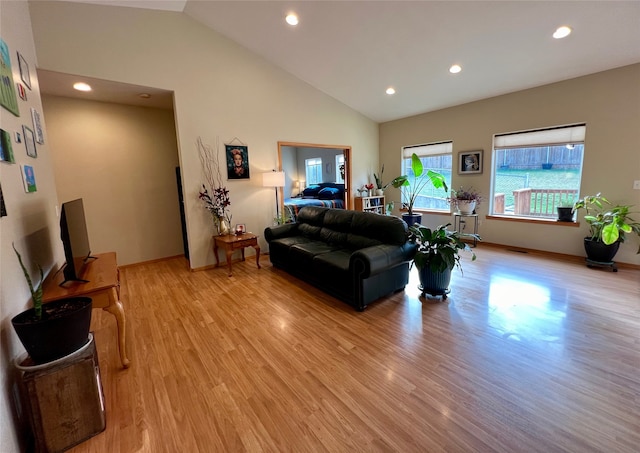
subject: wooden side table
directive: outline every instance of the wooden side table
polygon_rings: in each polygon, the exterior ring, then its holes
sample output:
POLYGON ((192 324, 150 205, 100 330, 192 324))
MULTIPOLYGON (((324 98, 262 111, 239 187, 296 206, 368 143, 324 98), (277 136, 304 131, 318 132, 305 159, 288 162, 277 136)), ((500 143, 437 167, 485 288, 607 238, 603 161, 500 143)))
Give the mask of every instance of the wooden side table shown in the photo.
POLYGON ((125 313, 120 297, 119 274, 115 252, 94 255, 96 259, 89 260, 82 277, 89 282, 70 282, 62 286, 58 286, 64 279, 62 272, 58 272, 50 279, 46 279, 43 288, 43 303, 70 297, 83 296, 92 298, 92 308, 101 308, 115 316, 118 335, 117 342, 121 361, 124 368, 128 368, 131 364, 126 354, 125 339, 125 328, 126 324, 125 313))
POLYGON ((225 250, 227 266, 228 266, 228 276, 232 277, 232 263, 231 258, 234 251, 240 249, 241 251, 242 261, 245 261, 244 248, 249 247, 253 247, 256 252, 256 262, 257 268, 260 268, 259 258, 260 254, 260 248, 257 240, 257 236, 251 233, 245 233, 238 235, 232 234, 220 236, 213 236, 214 244, 213 250, 214 252, 216 263, 216 267, 220 266, 218 255, 219 246, 225 250))

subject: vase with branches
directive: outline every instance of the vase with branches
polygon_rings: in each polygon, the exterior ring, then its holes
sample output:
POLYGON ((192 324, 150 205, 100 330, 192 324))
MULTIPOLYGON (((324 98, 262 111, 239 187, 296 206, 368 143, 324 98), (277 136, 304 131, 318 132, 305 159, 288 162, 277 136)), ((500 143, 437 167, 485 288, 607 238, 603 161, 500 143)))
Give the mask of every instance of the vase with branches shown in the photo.
POLYGON ((203 174, 205 181, 202 185, 202 189, 199 193, 199 198, 203 203, 204 207, 211 213, 216 230, 219 235, 226 235, 230 233, 230 228, 232 216, 229 209, 231 203, 229 191, 222 183, 222 174, 220 170, 219 155, 219 145, 216 138, 216 147, 215 152, 210 145, 204 143, 200 137, 197 138, 197 146, 203 174))

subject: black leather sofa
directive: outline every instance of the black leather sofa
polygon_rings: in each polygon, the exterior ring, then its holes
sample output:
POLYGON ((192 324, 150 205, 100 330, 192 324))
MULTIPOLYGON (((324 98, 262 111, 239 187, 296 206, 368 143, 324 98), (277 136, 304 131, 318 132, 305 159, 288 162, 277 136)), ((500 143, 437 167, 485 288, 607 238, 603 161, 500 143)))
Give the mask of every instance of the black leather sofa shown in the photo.
POLYGON ((339 209, 307 206, 300 210, 295 223, 265 228, 264 236, 269 245, 270 262, 276 267, 280 268, 362 311, 370 303, 388 294, 402 290, 408 282, 409 264, 415 252, 416 245, 407 241, 407 224, 397 217, 339 209))

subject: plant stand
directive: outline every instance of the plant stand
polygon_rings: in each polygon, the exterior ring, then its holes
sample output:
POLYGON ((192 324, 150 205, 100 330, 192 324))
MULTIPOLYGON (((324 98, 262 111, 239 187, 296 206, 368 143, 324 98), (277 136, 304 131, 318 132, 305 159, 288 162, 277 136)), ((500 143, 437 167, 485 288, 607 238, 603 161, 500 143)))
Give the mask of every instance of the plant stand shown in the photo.
POLYGON ((442 296, 442 300, 446 300, 448 296, 446 296, 450 293, 450 289, 448 288, 444 290, 425 289, 422 285, 419 285, 418 288, 421 292, 423 297, 426 293, 432 296, 442 296))
POLYGON ((588 258, 585 259, 587 267, 591 268, 595 267, 602 268, 609 268, 614 272, 618 272, 617 266, 615 262, 612 261, 608 262, 601 262, 592 260, 588 258))

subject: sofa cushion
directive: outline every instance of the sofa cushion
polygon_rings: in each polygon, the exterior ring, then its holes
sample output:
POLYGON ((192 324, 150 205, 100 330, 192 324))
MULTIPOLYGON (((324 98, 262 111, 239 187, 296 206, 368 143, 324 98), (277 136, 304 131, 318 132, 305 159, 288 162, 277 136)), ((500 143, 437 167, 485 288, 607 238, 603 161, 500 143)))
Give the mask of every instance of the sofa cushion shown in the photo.
POLYGON ((315 256, 339 250, 339 247, 331 245, 321 241, 308 241, 291 246, 289 254, 291 260, 297 264, 295 265, 301 267, 306 271, 311 271, 312 262, 315 256))

